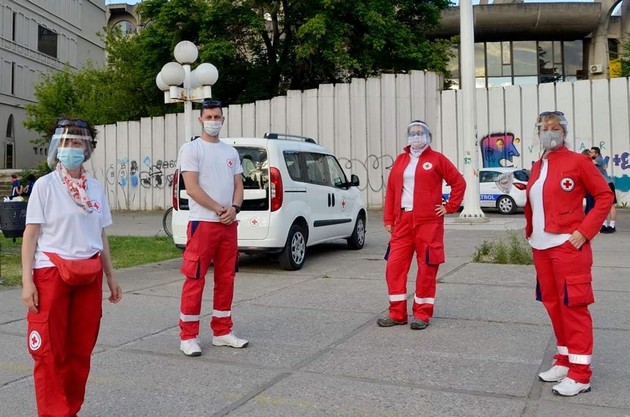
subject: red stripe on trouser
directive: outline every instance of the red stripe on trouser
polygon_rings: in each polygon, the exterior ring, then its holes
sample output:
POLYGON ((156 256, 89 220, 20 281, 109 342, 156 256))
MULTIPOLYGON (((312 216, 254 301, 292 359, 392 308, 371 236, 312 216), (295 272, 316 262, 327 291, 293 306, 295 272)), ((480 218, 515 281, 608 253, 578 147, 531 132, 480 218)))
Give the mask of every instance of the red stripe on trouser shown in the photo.
MULTIPOLYGON (((185 315, 200 316, 202 299, 206 279, 206 275, 211 264, 213 265, 214 280, 213 309, 221 311, 231 311, 234 288, 235 271, 238 253, 237 232, 237 222, 227 225, 216 222, 205 222, 201 221, 197 226, 191 237, 192 222, 189 222, 187 232, 188 238, 182 266, 182 273, 186 276, 183 286, 181 300, 181 313, 185 315)), ((220 336, 230 333, 233 323, 231 317, 218 317, 212 316, 210 326, 215 336, 220 336)), ((180 339, 185 340, 195 338, 199 333, 199 321, 184 321, 180 320, 180 339)))
MULTIPOLYGON (((544 250, 533 250, 533 254, 541 300, 551 320, 558 346, 567 346, 569 354, 582 355, 592 355, 593 347, 593 336, 592 319, 587 305, 573 306, 571 307, 565 304, 566 275, 590 274, 592 263, 592 251, 588 242, 583 245, 581 250, 576 250, 569 241, 560 246, 544 250)), ((580 383, 589 383, 592 372, 590 365, 570 363, 567 355, 558 354, 554 356, 555 364, 569 367, 568 377, 580 383)))
MULTIPOLYGON (((418 269, 416 276, 416 290, 415 295, 419 298, 435 298, 436 292, 436 281, 439 265, 426 264, 428 245, 435 242, 443 243, 443 225, 435 223, 413 226, 413 212, 402 212, 401 216, 392 233, 390 241, 390 250, 386 268, 386 279, 389 295, 397 295, 406 294, 407 278, 414 252, 416 253, 418 269)), ((401 301, 390 301, 389 317, 397 321, 405 321, 407 317, 407 300, 401 301)), ((418 304, 413 302, 413 317, 427 321, 433 316, 434 305, 429 303, 418 304)))
POLYGON ((83 403, 90 366, 91 355, 97 340, 102 312, 102 277, 85 286, 69 286, 62 281, 56 267, 34 269, 33 278, 39 294, 39 312, 27 314, 28 328, 27 344, 34 361, 34 384, 39 416, 61 417, 74 416, 78 413, 83 403))

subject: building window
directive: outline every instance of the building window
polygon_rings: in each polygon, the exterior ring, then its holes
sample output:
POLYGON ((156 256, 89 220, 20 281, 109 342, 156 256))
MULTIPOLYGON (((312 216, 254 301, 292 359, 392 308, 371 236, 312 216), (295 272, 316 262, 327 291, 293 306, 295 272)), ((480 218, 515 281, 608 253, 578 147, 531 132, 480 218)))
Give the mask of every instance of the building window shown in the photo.
POLYGON ((112 31, 119 30, 120 30, 123 35, 130 35, 136 33, 137 30, 135 25, 132 23, 126 20, 121 20, 112 26, 112 31))
POLYGON ((57 39, 58 35, 54 32, 40 25, 38 28, 38 51, 57 59, 57 39))
POLYGON ((15 95, 15 87, 16 83, 15 76, 15 69, 16 65, 14 61, 11 65, 11 90, 10 94, 13 95, 15 95))
POLYGON ((12 19, 12 41, 15 41, 16 39, 16 35, 17 17, 17 12, 13 12, 12 19))
MULTIPOLYGON (((566 81, 573 81, 584 78, 583 64, 584 48, 582 40, 568 42, 562 41, 510 41, 481 43, 475 44, 475 75, 477 88, 499 86, 533 84, 566 81)), ((449 64, 452 78, 446 81, 450 88, 459 88, 461 74, 458 65, 459 53, 449 64)))

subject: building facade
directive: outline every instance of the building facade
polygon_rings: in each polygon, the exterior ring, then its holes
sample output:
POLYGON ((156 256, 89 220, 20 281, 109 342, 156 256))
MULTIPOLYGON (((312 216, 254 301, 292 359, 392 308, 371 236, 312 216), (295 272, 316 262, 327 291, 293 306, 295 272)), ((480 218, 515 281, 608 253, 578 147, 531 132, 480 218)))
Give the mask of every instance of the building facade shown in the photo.
MULTIPOLYGON (((481 4, 474 6, 475 64, 476 86, 480 88, 498 86, 536 84, 587 79, 603 79, 619 76, 621 44, 630 32, 630 3, 619 0, 596 0, 592 3, 578 2, 544 3, 516 1, 495 1, 489 5, 486 0, 482 0, 481 4)), ((432 38, 448 38, 459 35, 460 27, 459 7, 444 10, 439 28, 431 33, 432 38)), ((460 80, 458 50, 450 66, 451 75, 450 84, 457 89, 460 80)))
POLYGON ((106 24, 106 10, 104 0, 0 0, 0 169, 18 169, 31 167, 43 159, 46 149, 32 145, 32 140, 37 139, 38 134, 26 129, 23 124, 26 117, 25 105, 35 102, 34 87, 41 75, 61 70, 66 66, 75 69, 80 68, 90 61, 97 66, 104 64, 104 45, 98 34, 106 24))

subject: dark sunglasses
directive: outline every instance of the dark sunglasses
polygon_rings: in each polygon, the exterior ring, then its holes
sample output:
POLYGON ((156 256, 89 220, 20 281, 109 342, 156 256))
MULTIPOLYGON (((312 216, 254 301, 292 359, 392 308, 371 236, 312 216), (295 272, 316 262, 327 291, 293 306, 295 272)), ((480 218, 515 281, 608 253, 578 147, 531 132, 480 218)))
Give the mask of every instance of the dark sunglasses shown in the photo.
POLYGON ((90 129, 89 125, 86 121, 79 119, 61 119, 57 121, 57 123, 56 127, 60 127, 75 126, 81 128, 90 129))
POLYGON ((548 111, 540 113, 539 117, 543 117, 553 115, 560 116, 564 116, 564 113, 559 111, 548 111))
POLYGON ((202 108, 216 108, 223 107, 223 103, 219 100, 213 100, 215 99, 211 100, 206 100, 202 101, 201 106, 202 104, 202 108))

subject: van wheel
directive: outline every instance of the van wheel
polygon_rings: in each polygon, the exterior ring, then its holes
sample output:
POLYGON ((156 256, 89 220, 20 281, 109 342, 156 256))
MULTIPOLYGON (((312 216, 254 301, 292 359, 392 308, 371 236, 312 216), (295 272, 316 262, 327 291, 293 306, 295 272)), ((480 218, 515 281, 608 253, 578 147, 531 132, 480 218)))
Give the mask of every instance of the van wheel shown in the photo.
POLYGON ((346 239, 350 249, 356 250, 360 249, 364 246, 365 240, 366 229, 365 224, 365 219, 363 215, 359 214, 356 221, 353 233, 350 237, 346 239))
POLYGON ((298 270, 302 268, 305 262, 306 248, 306 236, 304 230, 300 225, 294 224, 290 228, 285 246, 278 258, 280 265, 284 270, 298 270))
POLYGON ((516 210, 516 205, 514 201, 511 197, 505 195, 500 197, 497 201, 497 208, 501 214, 513 214, 516 210))

